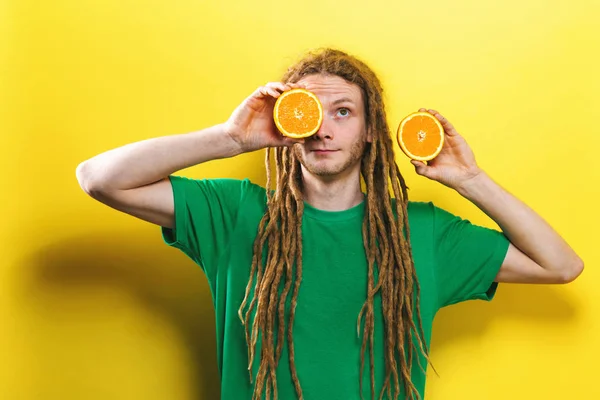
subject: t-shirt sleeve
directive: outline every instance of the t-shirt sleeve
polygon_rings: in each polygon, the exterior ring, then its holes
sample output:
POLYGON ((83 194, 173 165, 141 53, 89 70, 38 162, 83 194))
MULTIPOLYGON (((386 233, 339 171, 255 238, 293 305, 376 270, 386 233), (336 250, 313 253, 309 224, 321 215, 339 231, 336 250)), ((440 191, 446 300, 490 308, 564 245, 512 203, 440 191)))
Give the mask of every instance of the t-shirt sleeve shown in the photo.
POLYGON ((502 232, 492 229, 476 225, 433 205, 433 225, 435 270, 438 292, 439 308, 464 301, 478 299, 489 301, 494 297, 498 284, 494 281, 507 253, 509 242, 502 232))
POLYGON ((242 200, 244 181, 232 179, 205 179, 201 180, 175 176, 169 176, 172 186, 174 202, 174 228, 161 227, 163 240, 169 245, 181 250, 202 268, 210 281, 216 276, 216 270, 219 258, 228 246, 231 235, 234 230, 239 208, 242 200))

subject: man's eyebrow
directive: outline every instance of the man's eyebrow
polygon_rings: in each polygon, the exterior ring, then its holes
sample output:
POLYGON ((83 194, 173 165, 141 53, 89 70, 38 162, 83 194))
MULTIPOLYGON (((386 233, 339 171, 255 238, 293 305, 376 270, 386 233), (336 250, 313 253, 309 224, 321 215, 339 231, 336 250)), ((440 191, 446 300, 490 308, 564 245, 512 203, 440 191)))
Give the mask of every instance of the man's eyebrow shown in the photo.
POLYGON ((347 97, 345 97, 340 99, 339 99, 333 102, 332 105, 336 105, 342 103, 349 103, 354 104, 354 101, 351 99, 347 97))

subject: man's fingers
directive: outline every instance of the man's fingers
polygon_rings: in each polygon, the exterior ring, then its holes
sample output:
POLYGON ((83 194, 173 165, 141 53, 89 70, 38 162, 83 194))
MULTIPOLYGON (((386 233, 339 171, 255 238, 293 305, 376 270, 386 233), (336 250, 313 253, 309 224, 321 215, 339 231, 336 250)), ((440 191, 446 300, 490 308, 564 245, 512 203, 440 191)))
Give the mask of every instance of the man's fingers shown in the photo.
POLYGON ((280 92, 279 92, 273 88, 268 86, 264 86, 260 88, 259 87, 258 91, 260 95, 259 97, 265 97, 270 96, 276 98, 280 97, 280 92))
POLYGON ((415 168, 416 172, 420 175, 424 175, 424 173, 427 167, 424 162, 416 160, 411 160, 411 162, 415 168))
POLYGON ((279 82, 270 82, 265 85, 265 86, 272 89, 276 90, 280 92, 283 92, 290 89, 291 88, 287 85, 283 83, 279 82))
POLYGON ((306 85, 301 83, 295 83, 287 82, 289 83, 277 82, 269 82, 262 87, 267 88, 277 91, 280 94, 286 91, 288 91, 292 89, 301 88, 306 89, 306 85))
POLYGON ((274 98, 278 98, 283 92, 291 90, 295 88, 306 88, 305 84, 293 83, 269 82, 258 89, 256 93, 256 97, 261 98, 268 96, 270 96, 274 98))
POLYGON ((431 166, 427 165, 425 162, 416 160, 411 160, 411 162, 415 168, 415 171, 418 175, 423 176, 430 179, 434 179, 434 171, 431 166))
POLYGON ((280 82, 268 82, 265 86, 259 87, 255 93, 255 97, 260 98, 269 97, 278 98, 281 94, 283 92, 291 89, 291 86, 280 82))
POLYGON ((437 111, 432 109, 427 110, 438 119, 442 125, 446 133, 447 134, 451 136, 458 135, 458 133, 452 124, 443 116, 437 111))

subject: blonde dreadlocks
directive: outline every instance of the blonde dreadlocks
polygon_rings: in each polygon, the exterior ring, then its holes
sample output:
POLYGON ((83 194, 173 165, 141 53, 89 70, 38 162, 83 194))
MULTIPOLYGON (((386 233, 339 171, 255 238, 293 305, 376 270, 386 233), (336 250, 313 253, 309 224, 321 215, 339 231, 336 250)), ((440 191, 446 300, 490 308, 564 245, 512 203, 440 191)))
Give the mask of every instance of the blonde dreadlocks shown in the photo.
MULTIPOLYGON (((363 62, 341 51, 326 49, 309 54, 285 73, 281 81, 294 83, 306 76, 316 74, 335 75, 359 86, 363 94, 367 128, 373 135, 372 143, 367 144, 361 162, 361 175, 366 186, 366 204, 362 232, 368 263, 368 288, 366 300, 358 316, 357 329, 363 328, 361 355, 360 382, 361 397, 365 354, 368 345, 370 358, 371 397, 375 398, 373 346, 374 342, 374 297, 379 293, 382 301, 385 347, 385 379, 379 396, 397 399, 403 388, 409 400, 419 398, 419 394, 410 377, 415 353, 420 351, 429 359, 420 316, 419 297, 420 290, 411 253, 410 234, 407 212, 407 187, 394 158, 393 147, 382 97, 382 87, 374 72, 363 62), (390 181, 396 202, 394 208, 389 189, 390 181)), ((252 400, 259 400, 264 396, 277 399, 276 369, 281 356, 286 332, 290 369, 298 400, 303 398, 294 360, 293 328, 296 304, 302 275, 302 223, 303 209, 302 176, 299 159, 289 147, 274 149, 276 172, 276 189, 271 191, 271 148, 266 151, 267 187, 267 209, 260 223, 255 241, 250 277, 239 313, 245 328, 248 347, 250 372, 256 354, 257 340, 261 337, 260 361, 252 400), (285 304, 291 291, 292 298, 285 332, 286 322, 285 304), (249 299, 253 287, 253 298, 249 299)))

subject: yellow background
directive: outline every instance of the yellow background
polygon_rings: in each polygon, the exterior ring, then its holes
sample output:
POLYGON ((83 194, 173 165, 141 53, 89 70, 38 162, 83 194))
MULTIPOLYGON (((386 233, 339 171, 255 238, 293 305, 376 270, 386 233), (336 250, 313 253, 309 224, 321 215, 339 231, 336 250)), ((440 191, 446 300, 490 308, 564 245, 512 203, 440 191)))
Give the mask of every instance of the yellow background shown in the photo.
MULTIPOLYGON (((213 311, 205 278, 187 257, 163 244, 158 228, 116 212, 88 198, 75 181, 76 164, 105 150, 150 137, 193 131, 225 120, 236 105, 259 85, 278 79, 286 67, 311 47, 336 46, 364 58, 378 72, 385 86, 390 125, 395 128, 403 116, 421 107, 435 108, 447 116, 471 144, 480 163, 495 179, 542 214, 583 257, 587 269, 577 282, 563 287, 502 286, 493 303, 470 302, 441 311, 434 326, 433 360, 441 377, 429 374, 426 399, 600 399, 597 375, 600 346, 598 213, 599 79, 600 34, 596 24, 600 9, 598 1, 507 0, 500 2, 462 0, 339 2, 333 0, 275 1, 168 1, 16 0, 0 5, 0 165, 2 169, 0 249, 0 399, 216 399, 218 392, 213 311)), ((397 155, 414 200, 430 200, 477 223, 494 226, 479 210, 449 190, 416 175, 405 157, 397 155)), ((249 177, 264 184, 263 152, 206 164, 181 172, 192 177, 249 177)))

